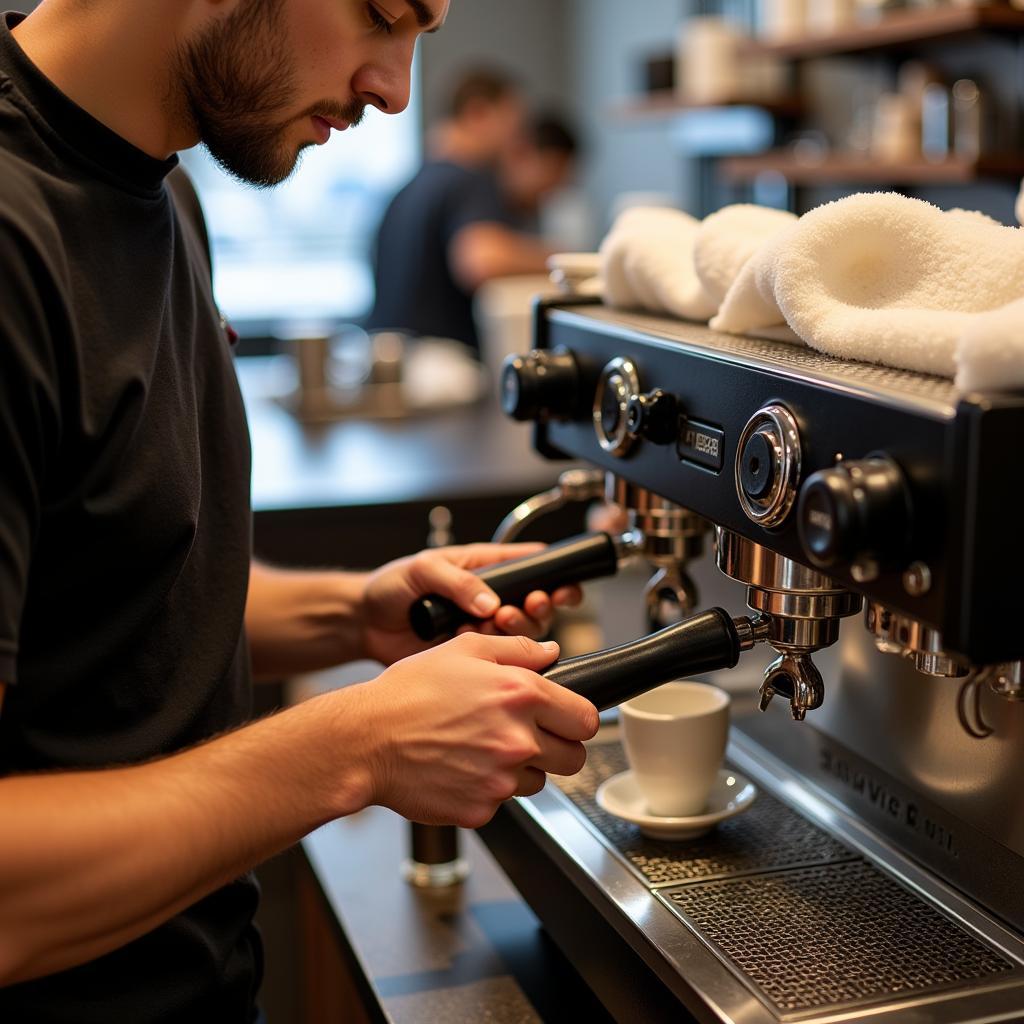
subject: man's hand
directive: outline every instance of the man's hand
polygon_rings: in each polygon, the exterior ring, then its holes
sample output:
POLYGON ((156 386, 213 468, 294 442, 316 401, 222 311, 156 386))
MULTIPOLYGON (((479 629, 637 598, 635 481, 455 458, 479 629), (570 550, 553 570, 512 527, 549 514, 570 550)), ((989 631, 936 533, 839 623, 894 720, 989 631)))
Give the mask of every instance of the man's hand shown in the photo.
POLYGON ((433 549, 385 565, 368 578, 363 597, 364 647, 367 656, 388 665, 429 647, 411 631, 408 618, 409 608, 416 599, 433 592, 450 599, 482 622, 459 630, 496 634, 520 635, 535 638, 545 635, 550 628, 555 607, 577 605, 583 596, 577 586, 560 588, 550 595, 538 590, 527 596, 523 608, 501 606, 497 595, 470 570, 543 550, 544 545, 535 544, 481 544, 433 549))
POLYGON ((531 795, 543 788, 546 772, 568 776, 582 769, 586 756, 582 741, 595 735, 599 723, 597 709, 587 700, 537 674, 557 657, 557 643, 539 644, 524 637, 500 637, 469 633, 392 666, 374 681, 341 692, 355 703, 351 713, 372 728, 371 803, 387 806, 411 820, 427 823, 452 823, 473 829, 487 823, 501 802, 514 795, 531 795))

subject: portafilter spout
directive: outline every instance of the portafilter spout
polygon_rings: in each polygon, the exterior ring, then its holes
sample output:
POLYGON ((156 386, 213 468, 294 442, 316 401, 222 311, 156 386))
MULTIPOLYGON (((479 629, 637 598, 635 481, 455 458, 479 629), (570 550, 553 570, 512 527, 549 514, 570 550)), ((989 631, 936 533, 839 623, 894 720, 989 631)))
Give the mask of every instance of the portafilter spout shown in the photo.
POLYGON ((623 508, 628 515, 630 527, 642 536, 640 555, 656 570, 644 588, 648 624, 652 630, 683 619, 697 608, 698 600, 697 586, 687 571, 688 564, 702 556, 705 549, 705 539, 711 529, 710 523, 687 508, 613 474, 608 474, 605 499, 623 508))
POLYGON ((764 711, 775 695, 789 699, 792 718, 803 721, 807 712, 821 706, 824 696, 822 678, 811 657, 814 652, 830 645, 838 639, 840 618, 858 613, 862 604, 862 597, 845 589, 823 574, 727 530, 718 528, 717 566, 729 577, 747 585, 747 603, 749 607, 767 616, 766 640, 780 655, 766 670, 761 689, 760 706, 764 711))

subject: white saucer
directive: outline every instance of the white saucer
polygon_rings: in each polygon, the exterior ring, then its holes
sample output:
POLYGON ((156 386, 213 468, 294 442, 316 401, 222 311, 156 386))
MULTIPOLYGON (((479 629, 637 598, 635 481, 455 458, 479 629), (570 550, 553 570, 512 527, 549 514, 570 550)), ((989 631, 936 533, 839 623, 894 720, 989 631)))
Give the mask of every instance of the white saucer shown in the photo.
POLYGON ((596 800, 601 808, 614 816, 637 825, 643 834, 651 838, 665 840, 681 840, 695 838, 705 834, 718 823, 744 811, 754 802, 758 791, 755 785, 738 772, 722 768, 709 796, 706 810, 699 815, 680 817, 665 817, 653 815, 648 811, 647 803, 638 786, 633 771, 627 770, 608 779, 597 789, 596 800))

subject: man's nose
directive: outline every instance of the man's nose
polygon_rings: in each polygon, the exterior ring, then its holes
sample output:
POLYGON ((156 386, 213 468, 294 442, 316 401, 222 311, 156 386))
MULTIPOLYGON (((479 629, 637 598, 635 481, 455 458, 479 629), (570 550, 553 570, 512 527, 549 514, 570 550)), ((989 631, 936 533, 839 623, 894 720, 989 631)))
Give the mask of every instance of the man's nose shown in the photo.
POLYGON ((403 49, 393 57, 364 65, 357 73, 353 84, 357 95, 366 103, 376 107, 386 114, 398 114, 407 108, 410 98, 411 74, 414 46, 403 49))

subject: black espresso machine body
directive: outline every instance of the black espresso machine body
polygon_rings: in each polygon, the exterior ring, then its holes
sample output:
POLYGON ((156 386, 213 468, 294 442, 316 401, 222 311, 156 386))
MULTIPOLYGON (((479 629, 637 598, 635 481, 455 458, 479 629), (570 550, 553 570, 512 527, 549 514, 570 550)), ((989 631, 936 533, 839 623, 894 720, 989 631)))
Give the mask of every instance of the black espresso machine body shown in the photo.
MULTIPOLYGON (((865 614, 842 610, 842 628, 813 645, 825 692, 803 721, 791 721, 783 701, 734 719, 728 764, 757 782, 762 794, 752 809, 690 844, 652 840, 601 810, 593 798, 599 783, 626 766, 613 728, 595 742, 585 772, 506 806, 482 834, 539 916, 618 1021, 1024 1021, 1024 799, 1024 701, 1020 683, 1024 644, 1013 597, 1024 574, 1020 448, 1024 441, 1024 395, 961 395, 944 379, 823 356, 800 345, 724 335, 699 326, 567 300, 537 305, 535 352, 505 373, 505 408, 535 424, 535 447, 548 457, 581 460, 699 516, 715 528, 722 584, 743 601, 743 583, 767 560, 823 574, 865 614)), ((782 584, 746 591, 752 608, 758 595, 800 603, 807 596, 782 584)))

